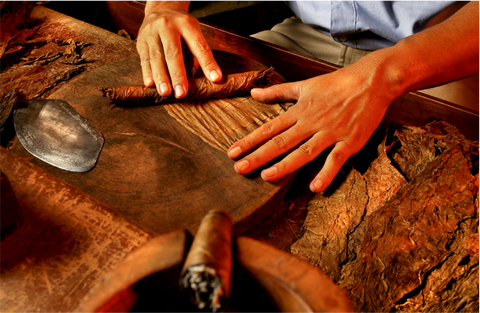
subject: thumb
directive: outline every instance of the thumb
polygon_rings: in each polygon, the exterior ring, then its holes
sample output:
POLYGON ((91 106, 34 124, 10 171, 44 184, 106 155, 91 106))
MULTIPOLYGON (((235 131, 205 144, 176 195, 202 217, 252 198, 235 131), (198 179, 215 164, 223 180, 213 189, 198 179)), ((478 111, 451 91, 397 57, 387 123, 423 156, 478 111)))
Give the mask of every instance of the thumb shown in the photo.
POLYGON ((298 100, 298 83, 286 83, 282 84, 275 85, 267 88, 253 88, 251 91, 251 96, 255 99, 266 103, 270 103, 278 101, 289 101, 298 100))

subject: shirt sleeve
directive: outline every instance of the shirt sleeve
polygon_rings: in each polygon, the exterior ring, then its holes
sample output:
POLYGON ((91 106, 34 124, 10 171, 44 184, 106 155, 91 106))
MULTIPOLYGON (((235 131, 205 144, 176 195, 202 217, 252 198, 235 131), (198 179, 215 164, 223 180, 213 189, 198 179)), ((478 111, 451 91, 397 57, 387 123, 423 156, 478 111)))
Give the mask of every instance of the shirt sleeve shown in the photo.
POLYGON ((459 2, 460 6, 451 1, 332 1, 327 4, 322 1, 310 1, 304 2, 298 1, 292 10, 304 22, 328 33, 337 41, 355 48, 365 50, 374 50, 391 46, 406 37, 432 26, 432 21, 439 21, 434 18, 440 14, 446 18, 468 2, 459 2), (326 13, 330 17, 325 17, 326 13), (321 10, 322 14, 317 12, 321 10))

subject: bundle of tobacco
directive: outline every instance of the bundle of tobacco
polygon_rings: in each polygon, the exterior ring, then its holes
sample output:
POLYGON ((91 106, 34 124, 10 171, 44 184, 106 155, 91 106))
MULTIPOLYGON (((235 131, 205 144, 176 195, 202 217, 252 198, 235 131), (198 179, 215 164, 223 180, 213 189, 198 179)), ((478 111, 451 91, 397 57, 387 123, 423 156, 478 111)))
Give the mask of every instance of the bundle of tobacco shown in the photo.
POLYGON ((309 203, 304 236, 290 247, 292 253, 319 267, 346 291, 356 311, 377 312, 433 312, 478 311, 478 141, 469 141, 454 127, 444 122, 434 122, 421 127, 405 126, 397 128, 391 137, 386 135, 378 146, 378 156, 362 174, 353 164, 346 164, 335 183, 336 187, 315 196, 309 203))
POLYGON ((227 212, 220 210, 211 210, 206 214, 201 223, 193 241, 182 270, 180 281, 180 288, 185 294, 193 305, 200 310, 216 312, 221 311, 225 308, 230 293, 231 285, 232 265, 232 222, 231 218, 227 212))
POLYGON ((105 87, 97 87, 97 89, 103 92, 103 96, 108 98, 114 103, 121 106, 135 105, 140 103, 144 104, 182 102, 214 98, 224 98, 249 92, 252 88, 261 87, 266 87, 281 82, 275 77, 272 66, 268 69, 260 71, 252 71, 228 75, 223 78, 221 82, 213 83, 204 77, 198 78, 191 78, 189 81, 189 88, 186 98, 178 99, 173 95, 165 97, 158 94, 156 88, 139 85, 118 86, 109 88, 105 87))

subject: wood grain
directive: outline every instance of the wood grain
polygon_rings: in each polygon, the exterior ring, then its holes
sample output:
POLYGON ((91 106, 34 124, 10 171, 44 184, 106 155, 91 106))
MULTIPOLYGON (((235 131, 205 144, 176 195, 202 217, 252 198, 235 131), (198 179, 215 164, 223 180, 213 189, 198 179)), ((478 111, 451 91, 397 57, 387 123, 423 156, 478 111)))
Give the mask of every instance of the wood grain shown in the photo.
MULTIPOLYGON (((352 306, 340 288, 327 276, 318 269, 304 261, 274 247, 246 237, 237 237, 232 247, 234 255, 232 281, 232 293, 225 309, 226 312, 339 312, 352 312, 352 306)), ((185 258, 192 241, 188 233, 177 231, 158 236, 132 253, 107 274, 102 281, 84 299, 76 310, 80 312, 156 312, 160 311, 187 312, 197 311, 180 292, 178 281, 185 258)))
POLYGON ((79 302, 100 279, 107 272, 128 254, 151 238, 153 233, 147 231, 95 200, 50 174, 26 161, 5 149, 0 147, 0 170, 8 179, 20 206, 19 210, 23 218, 23 224, 1 242, 1 255, 0 300, 3 311, 20 312, 35 312, 72 311, 79 302))
MULTIPOLYGON (((108 106, 109 102, 96 87, 135 84, 142 84, 140 63, 138 57, 132 57, 94 70, 71 81, 68 85, 52 94, 50 98, 64 99, 104 135, 105 143, 96 166, 92 171, 82 174, 71 173, 55 168, 30 157, 31 162, 39 166, 117 211, 158 233, 162 233, 180 229, 188 229, 194 233, 203 215, 212 208, 223 209, 230 213, 234 222, 235 233, 242 233, 256 224, 282 204, 284 194, 293 176, 274 183, 264 182, 260 177, 258 171, 247 177, 236 174, 233 168, 233 161, 228 158, 225 152, 229 145, 251 131, 284 111, 279 104, 268 105, 259 103, 248 96, 180 104, 127 107, 108 106)), ((231 54, 219 52, 216 58, 232 71, 240 72, 268 68, 263 65, 231 54)), ((17 154, 29 157, 16 142, 12 149, 17 154)))

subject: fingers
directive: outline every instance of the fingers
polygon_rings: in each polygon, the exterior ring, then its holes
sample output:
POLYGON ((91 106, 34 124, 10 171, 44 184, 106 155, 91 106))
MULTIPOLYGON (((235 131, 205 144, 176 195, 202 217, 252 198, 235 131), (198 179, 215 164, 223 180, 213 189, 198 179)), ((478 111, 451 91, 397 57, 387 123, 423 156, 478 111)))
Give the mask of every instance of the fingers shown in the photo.
MULTIPOLYGON (((163 32, 160 36, 163 47, 164 59, 168 69, 168 75, 163 75, 162 67, 160 64, 152 63, 152 67, 159 66, 159 81, 161 87, 161 84, 168 84, 171 80, 171 87, 176 98, 182 98, 187 95, 188 87, 188 82, 183 53, 181 38, 180 34, 175 31, 170 32, 163 32)), ((155 51, 151 51, 151 53, 155 53, 155 51)), ((153 69, 154 73, 155 69, 153 69)))
MULTIPOLYGON (((310 185, 312 192, 321 192, 330 184, 345 162, 362 148, 379 124, 392 98, 378 96, 367 79, 350 79, 362 72, 350 67, 345 70, 341 69, 332 73, 319 76, 299 82, 276 85, 265 89, 254 89, 250 92, 254 98, 263 102, 275 102, 296 100, 296 104, 287 111, 232 145, 227 153, 230 158, 236 160, 234 168, 237 173, 245 175, 281 156, 286 156, 274 165, 262 170, 261 177, 267 181, 275 181, 295 171, 310 162, 327 149, 331 149, 322 168, 310 185)), ((363 75, 368 78, 370 73, 363 75)))
POLYGON ((184 36, 187 45, 190 51, 198 62, 206 78, 213 82, 219 82, 222 78, 222 72, 220 68, 215 60, 212 52, 201 32, 193 31, 195 32, 188 32, 184 36))
MULTIPOLYGON (((260 162, 261 158, 269 156, 273 158, 282 153, 284 153, 291 147, 292 139, 288 133, 284 133, 275 138, 275 136, 283 132, 293 126, 296 122, 296 120, 292 114, 283 114, 268 122, 260 127, 250 134, 233 144, 227 152, 228 156, 232 159, 236 159, 252 151, 259 146, 265 144, 262 148, 248 156, 247 161, 257 167, 262 165, 269 161, 260 162)), ((236 171, 242 174, 250 172, 253 168, 247 172, 246 163, 245 162, 236 165, 239 171, 236 171)))
POLYGON ((324 136, 319 132, 302 144, 293 139, 287 144, 284 133, 278 135, 268 142, 258 150, 240 160, 233 166, 238 174, 246 174, 265 164, 269 161, 285 153, 286 150, 290 150, 284 159, 270 167, 264 169, 261 173, 262 179, 266 181, 276 181, 298 170, 298 169, 311 162, 329 147, 334 146, 333 150, 329 154, 322 169, 310 185, 311 191, 317 193, 323 191, 332 181, 343 165, 349 158, 352 154, 348 146, 343 142, 335 142, 331 136, 324 136))
POLYGON ((275 85, 267 88, 255 88, 251 90, 251 94, 253 98, 262 102, 269 103, 280 101, 290 101, 295 100, 299 98, 300 90, 299 90, 301 85, 297 83, 286 83, 282 84, 275 85))
POLYGON ((322 168, 310 185, 310 191, 317 193, 329 186, 343 165, 355 152, 354 147, 349 145, 344 141, 339 141, 329 132, 319 132, 312 134, 305 130, 306 128, 299 124, 291 125, 288 120, 283 123, 274 123, 278 118, 264 125, 248 136, 244 137, 229 149, 228 154, 230 158, 235 159, 243 155, 248 154, 234 164, 234 168, 237 173, 244 175, 249 173, 282 155, 287 155, 281 161, 261 171, 261 178, 266 181, 276 181, 294 172, 306 164, 311 162, 327 149, 333 146, 322 168), (258 150, 253 150, 259 146, 258 150))
POLYGON ((188 78, 196 67, 200 66, 209 80, 216 82, 222 80, 222 73, 201 31, 198 21, 192 16, 174 11, 165 11, 161 14, 153 13, 143 21, 137 40, 137 49, 141 60, 142 72, 145 86, 151 87, 155 85, 160 95, 167 96, 174 92, 176 98, 182 98, 188 94, 188 78), (184 55, 182 44, 184 42, 189 54, 184 55))
POLYGON ((150 87, 156 86, 157 91, 162 96, 166 96, 170 95, 172 91, 172 87, 170 82, 164 50, 159 34, 155 33, 154 35, 150 35, 138 38, 137 43, 137 49, 140 58, 143 78, 145 86, 150 87))
POLYGON ((336 175, 340 170, 344 163, 349 159, 352 154, 349 150, 347 146, 344 142, 341 142, 336 144, 334 148, 330 153, 327 158, 323 167, 311 183, 310 186, 310 190, 313 192, 318 193, 324 190, 330 185, 336 175))
POLYGON ((150 65, 150 57, 149 50, 148 46, 146 42, 142 40, 138 40, 137 43, 137 51, 138 51, 141 62, 142 74, 144 81, 145 86, 149 87, 153 87, 155 84, 153 77, 152 69, 150 65))
POLYGON ((300 145, 282 160, 276 164, 262 171, 261 176, 265 181, 275 181, 299 169, 299 168, 312 161, 322 152, 333 144, 333 140, 328 140, 328 138, 322 138, 321 134, 316 134, 306 142, 300 145))

